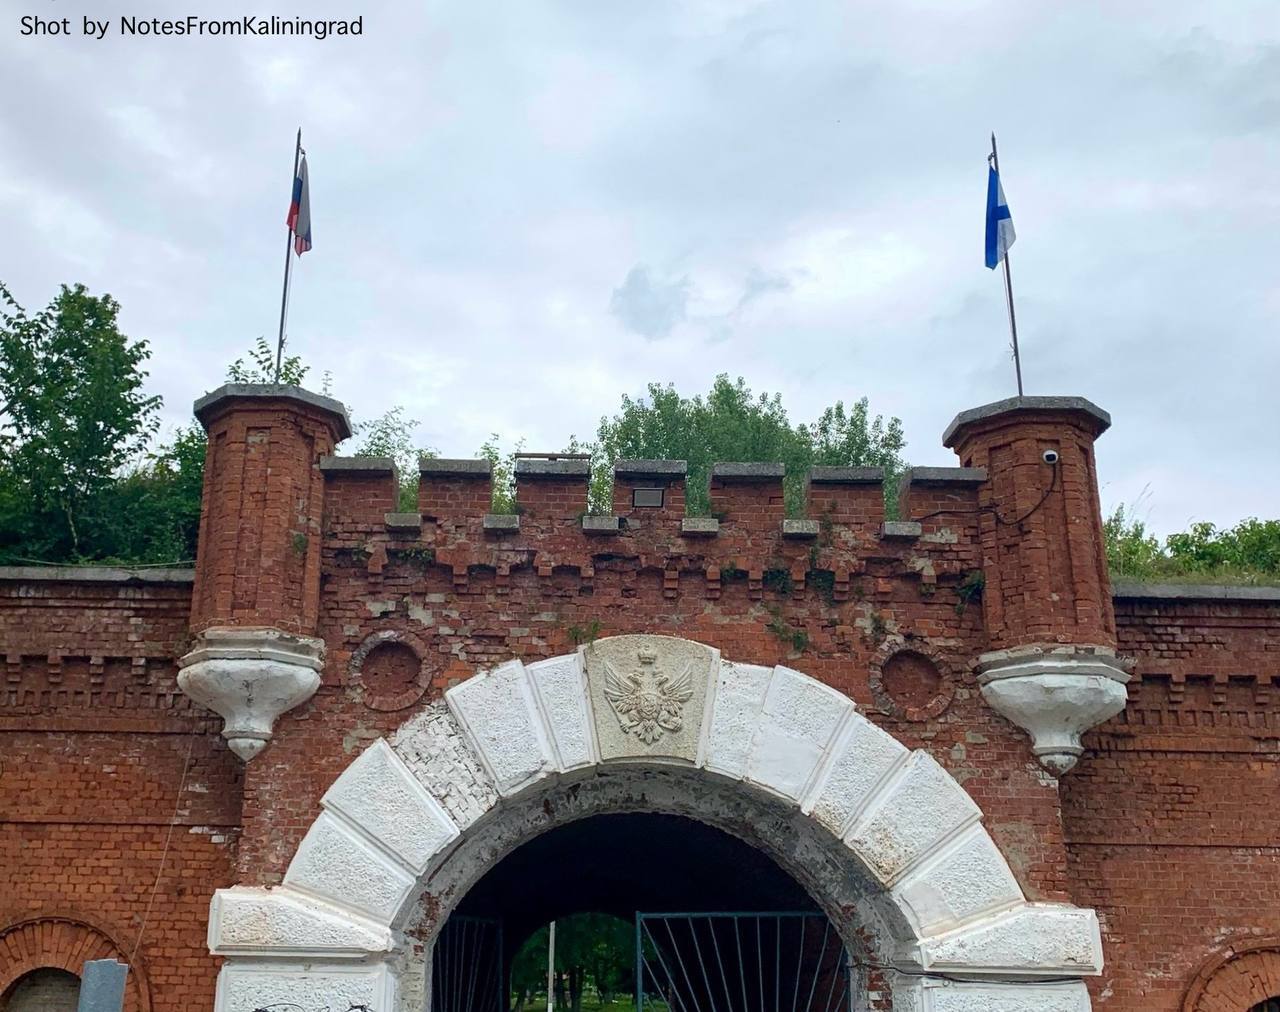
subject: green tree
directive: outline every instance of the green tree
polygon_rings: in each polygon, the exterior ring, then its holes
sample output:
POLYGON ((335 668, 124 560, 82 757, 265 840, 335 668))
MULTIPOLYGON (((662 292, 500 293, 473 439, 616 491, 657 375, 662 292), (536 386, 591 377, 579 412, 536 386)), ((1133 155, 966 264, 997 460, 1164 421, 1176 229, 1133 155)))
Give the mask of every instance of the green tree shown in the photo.
POLYGON ((403 407, 397 405, 373 420, 353 424, 354 434, 362 439, 355 451, 357 455, 388 457, 395 462, 399 476, 399 509, 406 512, 417 511, 419 479, 419 462, 423 457, 436 457, 435 449, 417 446, 412 434, 419 421, 406 417, 403 407))
MULTIPOLYGON (((593 987, 603 1002, 614 996, 634 989, 634 926, 629 922, 607 914, 583 913, 556 920, 555 980, 557 992, 556 1005, 567 1012, 581 1012, 584 992, 593 987)), ((548 929, 544 927, 534 933, 519 949, 512 963, 511 981, 514 1007, 519 1012, 533 995, 545 993, 548 946, 548 929)))
MULTIPOLYGON (((260 335, 246 355, 232 362, 227 371, 227 381, 235 383, 301 385, 310 369, 298 355, 281 356, 280 369, 276 368, 276 350, 260 335)), ((324 383, 328 385, 328 373, 324 383)))
POLYGON ((100 556, 99 532, 86 524, 97 498, 114 483, 123 466, 141 452, 155 431, 161 399, 143 392, 150 351, 145 341, 130 341, 118 328, 119 305, 109 295, 91 296, 83 285, 63 286, 55 299, 39 313, 27 314, 4 285, 0 285, 0 489, 0 558, 72 561, 100 556))
POLYGON ((1208 522, 1192 524, 1188 530, 1168 535, 1163 542, 1147 531, 1145 523, 1135 515, 1135 508, 1120 505, 1105 519, 1103 529, 1107 558, 1113 577, 1122 579, 1218 582, 1227 583, 1280 583, 1280 520, 1245 519, 1230 528, 1220 529, 1208 522))
POLYGON ((516 454, 522 452, 525 443, 523 439, 518 440, 511 451, 503 451, 501 437, 495 432, 483 443, 478 452, 480 457, 489 461, 492 468, 492 511, 497 514, 514 514, 516 510, 514 483, 516 454))
POLYGON ((196 423, 177 429, 170 441, 161 444, 128 469, 96 498, 87 514, 87 527, 93 532, 97 561, 143 564, 193 562, 196 556, 207 441, 203 429, 196 423))
MULTIPOLYGON (((892 490, 903 466, 901 452, 905 444, 900 420, 871 415, 865 397, 847 409, 842 401, 824 409, 812 424, 792 424, 778 394, 754 394, 741 377, 734 381, 722 373, 705 396, 684 397, 670 385, 649 384, 646 397, 623 396, 619 413, 601 420, 595 443, 590 445, 596 467, 607 471, 615 460, 625 458, 685 459, 689 465, 686 497, 692 514, 709 512, 707 483, 710 466, 717 461, 759 461, 784 463, 786 471, 784 485, 789 515, 803 513, 806 472, 811 465, 878 466, 886 468, 886 490, 892 490)), ((592 485, 598 500, 603 482, 592 485)), ((597 500, 591 507, 603 508, 597 500)))

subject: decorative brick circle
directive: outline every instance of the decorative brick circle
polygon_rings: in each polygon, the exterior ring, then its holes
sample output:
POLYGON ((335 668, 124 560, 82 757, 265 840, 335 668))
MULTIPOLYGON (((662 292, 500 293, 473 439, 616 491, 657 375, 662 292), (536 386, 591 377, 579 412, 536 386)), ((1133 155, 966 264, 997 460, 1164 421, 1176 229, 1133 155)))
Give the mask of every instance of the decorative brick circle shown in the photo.
MULTIPOLYGON (((5 994, 14 983, 32 971, 51 968, 67 971, 79 977, 87 960, 106 959, 129 961, 122 946, 102 929, 86 922, 78 916, 48 915, 12 923, 0 931, 0 995, 5 994)), ((126 982, 124 1012, 152 1012, 146 968, 139 956, 131 962, 126 982)))
POLYGON ((899 642, 881 648, 871 665, 870 687, 877 703, 884 712, 911 721, 925 721, 940 715, 951 703, 955 691, 952 679, 948 677, 948 667, 937 652, 925 644, 913 642, 905 646, 899 642))
POLYGON ((1224 951, 1217 953, 1204 963, 1189 988, 1181 1006, 1182 1012, 1253 1012, 1258 1008, 1266 1009, 1268 1000, 1280 998, 1280 937, 1242 939, 1224 951))
POLYGON ((425 646, 413 634, 397 631, 381 631, 367 638, 352 656, 350 664, 351 682, 359 699, 368 707, 381 711, 396 711, 412 706, 422 698, 430 684, 430 675, 424 660, 427 654, 425 646))

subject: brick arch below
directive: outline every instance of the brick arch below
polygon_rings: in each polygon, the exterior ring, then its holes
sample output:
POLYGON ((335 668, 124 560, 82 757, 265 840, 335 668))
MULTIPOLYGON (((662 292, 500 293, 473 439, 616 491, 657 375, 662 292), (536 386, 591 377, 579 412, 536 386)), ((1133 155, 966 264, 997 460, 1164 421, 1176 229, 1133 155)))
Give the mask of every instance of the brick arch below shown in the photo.
MULTIPOLYGON (((77 915, 50 914, 17 921, 0 930, 0 995, 5 994, 12 985, 30 972, 41 969, 61 969, 81 977, 85 961, 101 959, 128 961, 125 948, 104 929, 77 915)), ((151 1012, 152 1005, 145 967, 139 961, 131 964, 126 980, 125 1012, 151 1012)))
MULTIPOLYGON (((558 794, 600 801, 591 811, 636 810, 636 799, 670 794, 655 810, 681 810, 749 840, 770 822, 791 827, 793 842, 772 847, 784 870, 803 871, 807 856, 820 853, 859 884, 885 932, 878 949, 892 964, 894 1012, 966 1012, 981 1008, 1051 1012, 1087 1012, 1091 1005, 1082 978, 1102 971, 1097 919, 1090 909, 1027 902, 971 798, 927 752, 909 750, 858 713, 852 699, 796 670, 723 661, 717 650, 691 641, 644 635, 602 639, 571 654, 527 665, 514 661, 465 681, 353 761, 323 796, 321 811, 295 854, 280 889, 237 887, 218 891, 211 907, 210 950, 227 958, 219 978, 217 1012, 246 1012, 300 994, 317 1007, 366 1004, 380 1012, 422 1007, 408 978, 421 971, 403 931, 427 908, 428 944, 478 869, 544 829, 558 794), (647 777, 657 793, 636 795, 627 781, 647 777), (715 809, 685 803, 714 796, 722 801, 715 809)), ((834 885, 824 896, 820 881, 813 897, 830 913, 855 916, 834 885)), ((845 933, 864 925, 836 924, 845 933)))
POLYGON ((1242 940, 1225 951, 1214 955, 1204 963, 1189 988, 1182 1004, 1182 1012, 1250 1012, 1256 1006, 1274 998, 1280 998, 1280 936, 1242 940))

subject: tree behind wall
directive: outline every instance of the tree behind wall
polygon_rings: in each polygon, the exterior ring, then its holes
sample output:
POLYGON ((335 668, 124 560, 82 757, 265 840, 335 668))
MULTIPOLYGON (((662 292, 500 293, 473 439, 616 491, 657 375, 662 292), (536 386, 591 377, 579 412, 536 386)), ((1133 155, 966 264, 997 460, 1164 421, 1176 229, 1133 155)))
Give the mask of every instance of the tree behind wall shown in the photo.
POLYGON ((118 328, 119 305, 109 295, 91 296, 83 286, 65 287, 45 309, 30 315, 0 283, 0 560, 71 561, 102 556, 100 523, 90 519, 104 504, 97 499, 113 486, 122 467, 141 452, 155 432, 161 398, 142 393, 150 351, 145 341, 130 341, 118 328))
POLYGON ((786 467, 784 486, 788 516, 803 515, 806 478, 809 466, 877 466, 886 469, 885 487, 892 507, 905 439, 900 419, 871 416, 866 397, 847 407, 840 401, 823 409, 812 424, 792 424, 778 393, 755 395, 740 376, 735 382, 722 373, 705 396, 684 397, 670 385, 649 384, 646 397, 623 397, 619 413, 601 420, 595 444, 584 447, 593 453, 592 510, 605 511, 609 487, 608 470, 620 458, 688 460, 687 499, 690 514, 706 514, 710 507, 707 489, 709 470, 714 462, 782 462, 786 467))

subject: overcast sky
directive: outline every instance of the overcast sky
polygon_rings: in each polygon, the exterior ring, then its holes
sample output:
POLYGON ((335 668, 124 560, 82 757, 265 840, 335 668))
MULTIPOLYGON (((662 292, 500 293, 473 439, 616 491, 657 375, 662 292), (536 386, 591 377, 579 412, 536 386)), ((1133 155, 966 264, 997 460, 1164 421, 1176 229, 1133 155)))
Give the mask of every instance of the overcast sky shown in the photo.
POLYGON ((1112 413, 1115 427, 1098 443, 1104 507, 1137 502, 1158 532, 1280 513, 1280 20, 1274 0, 1022 3, 679 0, 479 3, 395 0, 0 0, 0 276, 29 309, 45 304, 61 282, 80 282, 120 300, 125 331, 152 344, 151 381, 174 425, 257 336, 276 333, 294 131, 301 124, 310 164, 315 247, 297 267, 289 341, 362 419, 403 404, 425 443, 447 456, 472 456, 490 431, 544 450, 593 433, 600 417, 651 380, 704 392, 719 371, 743 376, 755 390, 777 390, 797 422, 836 400, 869 396, 873 411, 903 418, 911 463, 955 464, 939 437, 955 412, 1015 393, 1001 278, 982 265, 987 135, 998 131, 1004 184, 1018 234, 1012 257, 1027 393, 1085 395, 1112 413), (120 38, 119 15, 186 15, 364 16, 363 38, 120 38), (111 18, 106 40, 20 37, 21 15, 111 18))

